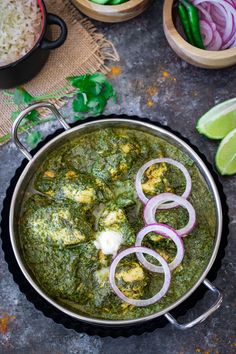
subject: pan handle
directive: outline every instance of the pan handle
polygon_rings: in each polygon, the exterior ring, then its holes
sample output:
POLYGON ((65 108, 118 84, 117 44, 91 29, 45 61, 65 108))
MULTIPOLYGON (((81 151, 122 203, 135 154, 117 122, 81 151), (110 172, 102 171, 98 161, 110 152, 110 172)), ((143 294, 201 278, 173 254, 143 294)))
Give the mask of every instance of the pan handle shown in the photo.
POLYGON ((206 279, 205 279, 203 283, 210 290, 215 294, 217 295, 217 299, 213 305, 204 313, 191 322, 184 324, 180 324, 170 313, 164 314, 167 319, 175 328, 183 330, 191 328, 200 323, 204 321, 213 313, 219 308, 222 302, 223 298, 223 297, 219 290, 210 282, 206 279))
POLYGON ((58 120, 66 131, 70 129, 70 127, 67 123, 54 105, 50 103, 46 102, 40 102, 31 105, 22 111, 18 116, 14 122, 12 128, 11 133, 13 141, 15 144, 23 154, 29 161, 32 159, 32 156, 19 140, 18 137, 18 133, 17 135, 18 128, 21 122, 27 114, 28 114, 33 110, 40 108, 46 108, 50 110, 58 120))

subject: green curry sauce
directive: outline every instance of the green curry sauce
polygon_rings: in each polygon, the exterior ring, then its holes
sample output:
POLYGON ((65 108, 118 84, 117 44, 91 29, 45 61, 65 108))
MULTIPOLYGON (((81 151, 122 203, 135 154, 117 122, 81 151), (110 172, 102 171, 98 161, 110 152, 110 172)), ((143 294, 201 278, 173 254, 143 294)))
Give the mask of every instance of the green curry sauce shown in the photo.
MULTIPOLYGON (((213 249, 215 229, 215 213, 214 202, 206 184, 192 160, 185 154, 164 140, 149 134, 129 129, 108 128, 87 134, 64 145, 56 151, 50 154, 42 167, 38 172, 33 183, 35 193, 25 198, 23 212, 19 226, 24 259, 38 284, 47 294, 58 302, 82 314, 104 319, 132 319, 151 314, 167 307, 186 293, 197 281, 207 266, 213 249), (189 200, 194 206, 197 216, 197 225, 190 235, 184 238, 185 254, 183 261, 172 273, 171 285, 166 295, 156 304, 146 307, 135 307, 122 302, 113 292, 108 281, 109 267, 112 261, 112 255, 106 255, 95 247, 94 241, 99 233, 104 230, 116 231, 124 235, 119 251, 134 245, 137 232, 144 226, 143 217, 143 206, 136 194, 134 183, 135 176, 138 170, 145 162, 157 157, 170 157, 184 164, 190 173, 192 180, 192 190, 189 200)), ((164 275, 150 272, 141 265, 134 254, 123 259, 117 267, 116 282, 119 287, 129 298, 143 299, 151 297, 161 288, 164 275)), ((163 163, 149 168, 144 175, 143 189, 149 197, 165 191, 181 195, 185 188, 185 180, 181 172, 173 166, 163 163)), ((170 240, 154 234, 148 234, 142 244, 157 251, 170 263, 176 252, 175 244, 170 240)), ((158 212, 158 221, 178 229, 184 226, 189 219, 186 210, 180 207, 175 209, 158 212)), ((149 261, 156 262, 151 257, 149 261)))

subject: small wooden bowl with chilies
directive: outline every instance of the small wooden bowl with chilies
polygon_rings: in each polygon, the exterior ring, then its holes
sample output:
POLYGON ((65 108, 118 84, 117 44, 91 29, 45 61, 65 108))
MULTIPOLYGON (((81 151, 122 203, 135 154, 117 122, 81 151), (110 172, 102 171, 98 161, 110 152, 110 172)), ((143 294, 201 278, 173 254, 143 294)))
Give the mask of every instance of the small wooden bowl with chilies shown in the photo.
POLYGON ((71 0, 74 5, 83 13, 89 17, 99 21, 113 23, 117 22, 121 22, 129 20, 137 16, 147 9, 152 2, 152 0, 130 0, 126 2, 119 5, 100 5, 95 3, 88 0, 71 0))
POLYGON ((193 46, 186 41, 179 33, 176 28, 174 19, 175 15, 173 7, 176 1, 174 0, 165 0, 164 4, 163 15, 163 23, 165 35, 169 44, 176 54, 184 60, 189 63, 195 66, 205 68, 212 69, 223 68, 231 66, 236 64, 236 48, 232 48, 224 50, 217 51, 213 51, 203 50, 193 46))

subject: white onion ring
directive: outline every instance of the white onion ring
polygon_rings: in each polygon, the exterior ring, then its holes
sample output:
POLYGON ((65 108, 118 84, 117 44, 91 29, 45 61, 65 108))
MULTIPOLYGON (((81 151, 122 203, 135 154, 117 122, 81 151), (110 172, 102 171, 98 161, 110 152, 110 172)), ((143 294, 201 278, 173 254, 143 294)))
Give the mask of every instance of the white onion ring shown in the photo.
MULTIPOLYGON (((135 245, 136 247, 140 247, 143 239, 145 236, 151 232, 154 232, 164 237, 172 239, 172 240, 175 244, 177 248, 177 252, 175 257, 173 261, 167 265, 169 265, 170 272, 171 271, 172 271, 179 266, 183 259, 184 255, 184 245, 182 240, 178 235, 175 230, 164 224, 153 224, 145 227, 139 232, 137 236, 135 245)), ((155 265, 146 260, 142 253, 137 253, 137 257, 138 259, 143 265, 145 267, 150 271, 159 273, 163 273, 163 267, 155 265)))
MULTIPOLYGON (((186 180, 186 187, 184 192, 182 195, 182 197, 187 199, 188 198, 191 191, 192 186, 190 174, 184 165, 177 161, 169 158, 156 158, 158 159, 153 159, 146 163, 141 167, 137 173, 135 183, 136 190, 139 198, 145 205, 149 200, 145 195, 142 189, 142 177, 147 168, 154 164, 163 163, 167 163, 172 165, 180 169, 184 175, 184 176, 186 180)), ((163 209, 167 209, 174 208, 178 206, 178 204, 174 202, 163 205, 162 205, 158 208, 163 209)))
POLYGON ((171 273, 168 265, 166 261, 156 252, 148 248, 144 247, 131 247, 119 253, 113 261, 110 267, 109 278, 110 284, 113 290, 120 299, 132 305, 141 307, 143 306, 147 306, 151 305, 155 303, 159 300, 165 295, 169 288, 171 279, 171 273), (157 259, 161 264, 163 268, 165 277, 163 285, 160 291, 150 299, 141 300, 131 299, 125 296, 120 290, 117 286, 115 282, 115 274, 116 268, 121 259, 128 255, 135 253, 139 253, 139 252, 147 254, 157 259))
POLYGON ((158 222, 155 215, 157 211, 157 209, 160 209, 160 205, 167 202, 173 201, 179 205, 187 209, 189 216, 189 220, 187 225, 181 229, 177 230, 176 231, 178 235, 182 237, 186 236, 191 232, 195 225, 196 221, 196 213, 192 205, 189 201, 182 197, 176 195, 172 193, 162 193, 150 199, 148 203, 146 205, 144 209, 144 219, 147 225, 158 223, 158 222))

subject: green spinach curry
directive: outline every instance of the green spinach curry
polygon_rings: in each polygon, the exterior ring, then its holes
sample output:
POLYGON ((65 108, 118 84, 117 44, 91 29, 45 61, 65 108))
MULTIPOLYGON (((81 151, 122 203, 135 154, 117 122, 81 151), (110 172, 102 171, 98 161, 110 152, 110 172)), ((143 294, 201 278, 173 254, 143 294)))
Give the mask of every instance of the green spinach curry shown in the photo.
MULTIPOLYGON (((105 319, 132 319, 151 314, 167 307, 186 293, 196 282, 208 264, 213 249, 215 229, 215 210, 213 200, 206 184, 192 160, 185 154, 164 140, 150 134, 130 129, 107 128, 87 134, 62 146, 58 150, 51 153, 33 181, 34 193, 25 198, 24 209, 19 227, 24 258, 30 270, 40 287, 53 299, 74 311, 88 316, 105 319), (103 232, 109 231, 111 239, 116 234, 122 235, 122 241, 118 248, 118 252, 135 244, 136 234, 143 226, 143 206, 136 194, 134 182, 136 173, 145 162, 157 157, 170 157, 184 164, 190 173, 192 180, 192 191, 189 199, 197 213, 197 227, 184 239, 185 253, 183 261, 172 273, 171 285, 167 293, 159 302, 147 307, 135 307, 121 301, 113 292, 108 281, 109 269, 114 254, 108 254, 99 247, 98 237, 103 232)), ((161 288, 163 281, 163 274, 150 272, 141 265, 134 254, 123 259, 118 265, 116 273, 116 283, 125 295, 131 298, 140 299, 150 298, 161 288)), ((148 168, 142 182, 144 192, 150 197, 165 191, 181 195, 185 187, 185 180, 181 172, 176 167, 163 163, 148 168)), ((175 257, 176 249, 174 242, 151 232, 143 241, 143 245, 155 250, 169 263, 175 257)), ((188 221, 187 211, 180 207, 175 209, 158 211, 158 221, 169 225, 176 229, 183 227, 188 221)))

